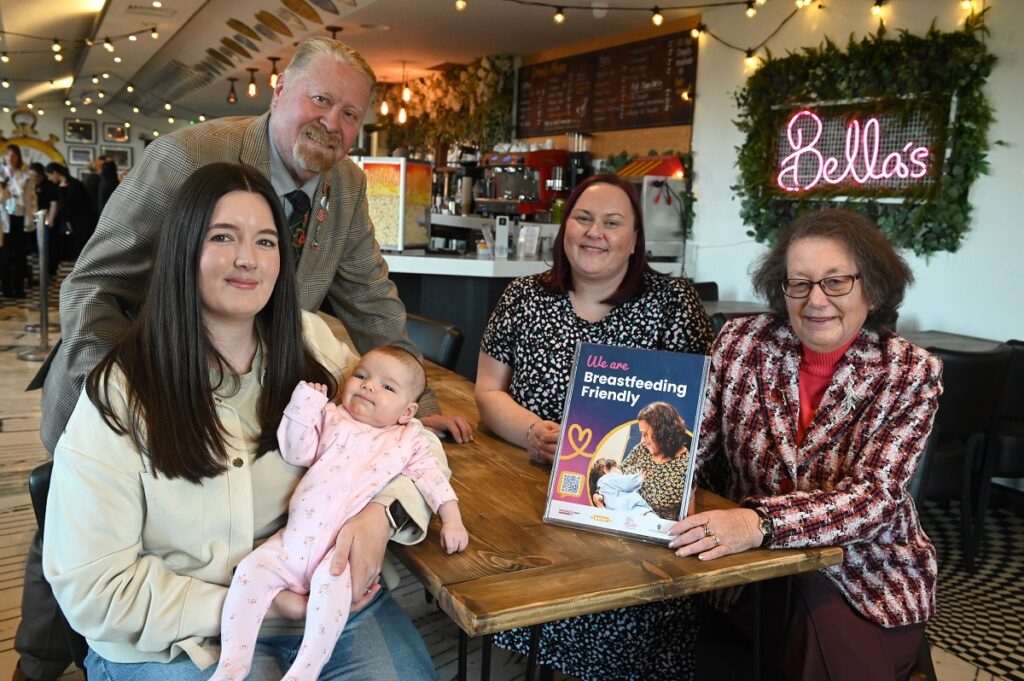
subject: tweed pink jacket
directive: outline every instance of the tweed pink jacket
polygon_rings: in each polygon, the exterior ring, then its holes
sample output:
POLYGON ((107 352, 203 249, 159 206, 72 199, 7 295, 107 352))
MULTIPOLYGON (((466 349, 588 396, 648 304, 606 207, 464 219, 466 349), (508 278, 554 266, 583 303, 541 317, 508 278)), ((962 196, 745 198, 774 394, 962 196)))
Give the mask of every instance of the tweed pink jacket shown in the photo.
POLYGON ((940 360, 896 335, 864 330, 840 361, 802 442, 795 442, 799 415, 798 373, 801 360, 801 344, 787 321, 768 313, 736 320, 726 325, 714 344, 697 460, 703 469, 726 469, 724 495, 751 508, 764 508, 774 523, 773 548, 839 545, 845 550, 842 564, 822 570, 855 609, 868 619, 888 628, 929 620, 934 610, 937 566, 934 547, 922 529, 908 486, 925 446, 942 389, 940 360))

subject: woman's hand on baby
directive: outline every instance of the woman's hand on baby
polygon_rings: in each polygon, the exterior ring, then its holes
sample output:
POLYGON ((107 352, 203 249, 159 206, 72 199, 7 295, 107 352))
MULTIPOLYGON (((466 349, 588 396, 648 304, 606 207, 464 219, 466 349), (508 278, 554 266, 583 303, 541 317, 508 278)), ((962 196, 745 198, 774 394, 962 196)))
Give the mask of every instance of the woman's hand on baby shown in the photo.
POLYGON ((267 619, 303 620, 306 614, 308 598, 307 597, 286 589, 279 592, 273 600, 267 614, 267 619))
POLYGON ((457 443, 464 443, 473 441, 474 435, 472 426, 462 416, 452 416, 441 414, 424 415, 420 420, 423 425, 437 435, 441 437, 447 434, 457 443))
POLYGON ((469 538, 468 533, 462 522, 457 521, 443 523, 441 531, 441 545, 445 552, 449 554, 463 551, 468 545, 469 538))
POLYGON ((341 575, 346 565, 350 566, 353 585, 353 595, 352 612, 356 612, 364 607, 372 600, 379 588, 378 581, 391 529, 383 505, 371 502, 343 525, 338 535, 333 558, 331 562, 330 573, 335 576, 341 575), (363 588, 354 588, 361 584, 363 588))

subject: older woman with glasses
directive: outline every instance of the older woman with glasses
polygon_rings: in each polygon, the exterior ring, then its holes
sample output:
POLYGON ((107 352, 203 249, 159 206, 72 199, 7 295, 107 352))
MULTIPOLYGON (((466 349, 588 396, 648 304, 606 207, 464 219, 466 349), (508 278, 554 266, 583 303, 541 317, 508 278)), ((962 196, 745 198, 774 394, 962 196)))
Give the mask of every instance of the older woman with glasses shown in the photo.
POLYGON ((785 548, 838 545, 845 550, 842 564, 793 578, 788 611, 791 615, 781 663, 787 679, 905 679, 912 667, 935 603, 936 563, 934 547, 922 530, 908 486, 922 454, 941 392, 941 361, 893 333, 898 308, 913 275, 873 222, 844 210, 826 210, 805 215, 788 227, 758 265, 752 279, 755 290, 768 300, 772 313, 729 322, 715 342, 697 457, 703 480, 741 505, 741 509, 700 512, 674 525, 672 545, 680 556, 696 555, 707 561, 756 547, 785 548))

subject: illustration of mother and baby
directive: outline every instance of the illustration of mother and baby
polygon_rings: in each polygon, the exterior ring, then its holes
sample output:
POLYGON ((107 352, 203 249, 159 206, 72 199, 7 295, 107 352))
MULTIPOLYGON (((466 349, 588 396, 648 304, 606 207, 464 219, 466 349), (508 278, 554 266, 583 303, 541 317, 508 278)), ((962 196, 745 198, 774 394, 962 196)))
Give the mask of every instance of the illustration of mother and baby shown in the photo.
POLYGON ((668 520, 678 520, 689 463, 692 434, 687 431, 686 424, 674 406, 666 402, 654 402, 642 408, 636 417, 641 439, 621 461, 608 457, 596 458, 592 464, 590 478, 591 497, 595 506, 614 511, 635 511, 645 514, 653 514, 668 520))

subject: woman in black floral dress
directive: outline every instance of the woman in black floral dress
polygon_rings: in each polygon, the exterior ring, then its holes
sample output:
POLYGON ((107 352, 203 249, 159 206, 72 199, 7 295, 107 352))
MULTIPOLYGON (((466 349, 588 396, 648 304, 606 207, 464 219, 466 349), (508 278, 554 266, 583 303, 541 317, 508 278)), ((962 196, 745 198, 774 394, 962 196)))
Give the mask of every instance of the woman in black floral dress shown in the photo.
MULTIPOLYGON (((694 289, 683 281, 655 273, 647 263, 641 211, 637 195, 630 184, 613 175, 597 175, 580 184, 567 201, 566 215, 555 241, 552 270, 538 275, 517 279, 508 286, 491 317, 482 340, 475 394, 484 425, 503 438, 525 448, 533 461, 553 461, 561 416, 577 342, 584 342, 706 354, 713 338, 713 330, 694 289)), ((544 625, 540 639, 539 662, 581 679, 690 679, 693 674, 693 642, 697 634, 696 609, 690 599, 676 599, 573 618, 544 625)), ((497 645, 527 653, 528 631, 513 630, 494 637, 497 645)))

